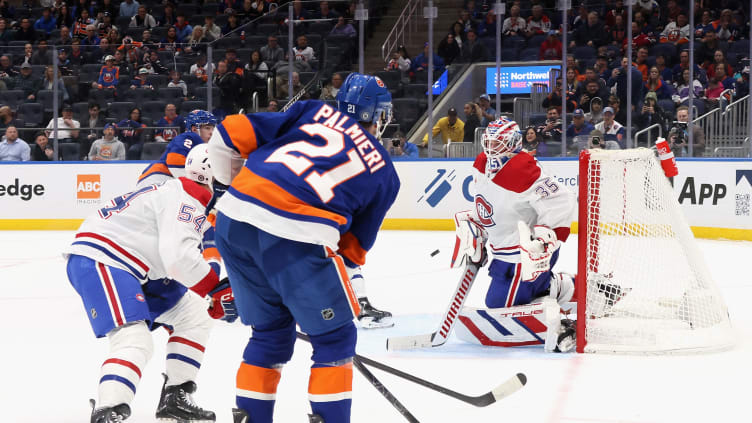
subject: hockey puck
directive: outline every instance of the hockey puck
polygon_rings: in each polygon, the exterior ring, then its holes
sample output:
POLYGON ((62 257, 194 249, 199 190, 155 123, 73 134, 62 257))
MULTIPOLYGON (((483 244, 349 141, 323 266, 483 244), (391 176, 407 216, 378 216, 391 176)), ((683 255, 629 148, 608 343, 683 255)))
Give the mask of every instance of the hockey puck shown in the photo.
POLYGON ((433 257, 440 253, 439 249, 437 249, 433 251, 430 255, 432 257, 433 257))

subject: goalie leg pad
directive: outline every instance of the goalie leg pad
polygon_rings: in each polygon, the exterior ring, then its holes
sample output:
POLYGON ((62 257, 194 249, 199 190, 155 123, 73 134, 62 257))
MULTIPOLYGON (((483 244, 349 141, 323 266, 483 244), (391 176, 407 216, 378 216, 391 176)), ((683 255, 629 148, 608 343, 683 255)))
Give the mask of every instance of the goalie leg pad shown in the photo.
POLYGON ((460 313, 456 333, 459 339, 467 342, 489 346, 506 347, 537 345, 546 343, 549 330, 548 320, 555 322, 552 350, 555 345, 555 340, 559 333, 558 327, 560 316, 558 305, 554 302, 548 304, 544 301, 536 303, 503 308, 481 309, 464 307, 460 313))

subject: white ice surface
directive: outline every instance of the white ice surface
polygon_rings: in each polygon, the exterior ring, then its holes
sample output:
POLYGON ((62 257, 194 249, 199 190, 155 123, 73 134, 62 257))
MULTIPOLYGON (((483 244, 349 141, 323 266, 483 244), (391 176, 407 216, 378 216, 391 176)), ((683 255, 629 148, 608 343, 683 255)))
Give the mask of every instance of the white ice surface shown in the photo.
MULTIPOLYGON (((447 232, 423 232, 385 231, 380 236, 364 270, 372 304, 395 313, 396 327, 389 329, 359 331, 358 353, 472 396, 484 393, 519 371, 528 375, 528 385, 513 396, 485 408, 476 408, 374 369, 374 373, 421 422, 613 422, 632 423, 752 421, 749 392, 752 379, 752 306, 752 273, 743 266, 752 256, 752 242, 698 241, 725 299, 740 342, 732 351, 702 355, 655 357, 607 355, 544 354, 541 347, 503 349, 464 344, 452 337, 446 346, 429 350, 394 353, 385 352, 385 337, 432 332, 457 283, 459 271, 447 269, 454 236, 447 232), (442 251, 436 257, 429 256, 436 248, 442 251)), ((99 369, 107 350, 107 341, 94 337, 79 298, 68 282, 60 250, 71 240, 72 232, 0 232, 0 340, 0 422, 89 422, 88 398, 95 398, 99 369)), ((197 404, 217 412, 219 422, 231 423, 235 374, 249 330, 241 325, 217 322, 208 344, 206 356, 198 380, 197 404)), ((305 423, 309 407, 306 396, 310 347, 298 341, 293 359, 284 369, 276 407, 276 422, 305 423)), ((143 374, 129 422, 152 422, 161 386, 166 331, 159 330, 154 333, 156 352, 143 374)), ((352 422, 398 422, 405 421, 364 378, 355 372, 352 422)), ((559 269, 575 271, 576 237, 572 237, 562 252, 559 269)), ((467 305, 481 305, 488 279, 484 270, 472 290, 467 305)))

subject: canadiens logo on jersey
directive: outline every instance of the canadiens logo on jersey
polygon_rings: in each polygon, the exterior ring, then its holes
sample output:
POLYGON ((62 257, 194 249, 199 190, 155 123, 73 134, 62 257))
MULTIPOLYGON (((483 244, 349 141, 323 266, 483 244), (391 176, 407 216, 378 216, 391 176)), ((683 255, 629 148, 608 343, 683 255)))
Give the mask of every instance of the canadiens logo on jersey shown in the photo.
POLYGON ((475 207, 481 224, 485 227, 489 227, 495 225, 493 218, 493 206, 481 195, 475 195, 475 207))

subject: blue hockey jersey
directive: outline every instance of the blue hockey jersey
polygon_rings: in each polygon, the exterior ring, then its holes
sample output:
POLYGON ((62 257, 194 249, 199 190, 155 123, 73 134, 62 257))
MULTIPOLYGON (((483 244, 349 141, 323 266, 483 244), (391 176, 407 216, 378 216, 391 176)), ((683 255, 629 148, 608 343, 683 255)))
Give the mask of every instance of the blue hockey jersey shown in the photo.
POLYGON ((181 134, 170 141, 161 157, 146 168, 139 177, 139 182, 144 179, 153 174, 161 174, 176 177, 186 176, 184 168, 187 155, 194 146, 204 143, 200 135, 192 131, 188 131, 181 134))
POLYGON ((263 113, 228 116, 215 130, 209 143, 209 153, 215 179, 224 184, 232 185, 216 206, 220 212, 235 220, 246 222, 277 236, 297 241, 324 245, 338 251, 352 265, 364 265, 366 252, 371 248, 387 211, 395 200, 400 184, 398 177, 386 151, 376 138, 362 128, 358 122, 320 101, 304 101, 295 104, 285 113, 263 113))

